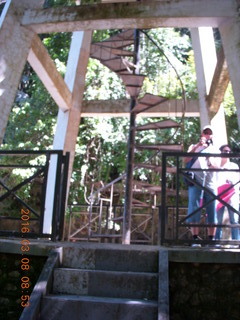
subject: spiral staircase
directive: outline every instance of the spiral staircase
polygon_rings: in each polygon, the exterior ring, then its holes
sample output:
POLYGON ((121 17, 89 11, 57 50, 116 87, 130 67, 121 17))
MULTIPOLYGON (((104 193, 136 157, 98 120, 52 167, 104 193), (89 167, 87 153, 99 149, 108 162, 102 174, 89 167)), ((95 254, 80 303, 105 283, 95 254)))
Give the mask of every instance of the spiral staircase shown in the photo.
MULTIPOLYGON (((152 244, 156 243, 158 220, 158 212, 157 205, 161 191, 161 158, 160 156, 162 151, 182 151, 182 144, 175 144, 171 139, 177 131, 182 129, 182 124, 170 118, 159 121, 140 125, 135 122, 134 126, 129 129, 134 131, 135 142, 133 147, 134 149, 134 156, 132 160, 133 171, 134 171, 131 183, 132 189, 131 208, 131 243, 143 243, 152 244), (173 130, 166 141, 162 140, 161 143, 156 143, 152 144, 148 143, 141 144, 137 143, 137 135, 142 132, 148 130, 154 130, 161 141, 161 133, 165 130, 173 130), (143 170, 154 176, 155 183, 146 180, 142 181, 138 173, 139 170, 143 170), (145 151, 151 154, 148 161, 144 163, 138 160, 145 151)), ((136 72, 137 66, 134 62, 136 57, 134 30, 125 30, 101 42, 96 42, 91 45, 90 57, 97 59, 105 66, 117 74, 125 86, 128 94, 135 103, 130 111, 130 118, 132 113, 137 120, 146 111, 152 109, 161 111, 162 103, 169 99, 148 93, 139 98, 145 76, 136 72)), ((121 177, 97 189, 92 188, 92 193, 90 197, 90 206, 80 214, 85 217, 79 227, 71 228, 71 224, 74 225, 74 214, 71 218, 68 239, 70 241, 82 240, 82 235, 87 233, 87 237, 89 241, 102 241, 119 242, 122 238, 123 208, 114 207, 114 193, 118 191, 120 182, 128 183, 126 174, 123 174, 121 177), (96 202, 100 205, 95 207, 96 202)), ((175 167, 169 166, 166 171, 172 176, 175 172, 175 167)), ((170 186, 166 191, 169 196, 175 192, 170 186)))

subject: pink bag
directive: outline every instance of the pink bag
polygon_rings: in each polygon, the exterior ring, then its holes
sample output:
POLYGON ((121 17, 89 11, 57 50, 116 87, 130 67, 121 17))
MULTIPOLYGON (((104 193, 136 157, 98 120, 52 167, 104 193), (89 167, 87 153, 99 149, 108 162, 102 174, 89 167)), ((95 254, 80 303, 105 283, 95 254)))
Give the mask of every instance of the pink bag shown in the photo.
MULTIPOLYGON (((226 202, 228 202, 233 195, 234 193, 235 195, 235 190, 233 186, 231 184, 227 183, 218 187, 218 192, 219 198, 226 202)), ((217 207, 217 212, 222 206, 223 208, 224 204, 220 202, 218 202, 217 207)))

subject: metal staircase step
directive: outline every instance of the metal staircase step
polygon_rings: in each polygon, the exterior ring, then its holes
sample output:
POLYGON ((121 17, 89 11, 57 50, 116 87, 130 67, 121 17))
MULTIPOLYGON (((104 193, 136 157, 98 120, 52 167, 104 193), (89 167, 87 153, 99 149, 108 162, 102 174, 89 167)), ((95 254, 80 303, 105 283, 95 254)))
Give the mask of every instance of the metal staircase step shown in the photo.
POLYGON ((147 190, 149 191, 153 191, 160 192, 161 190, 161 186, 155 185, 145 182, 140 181, 136 181, 134 180, 133 184, 137 186, 147 190))
MULTIPOLYGON (((136 166, 134 167, 143 168, 144 168, 155 171, 156 172, 162 172, 162 167, 157 165, 145 163, 139 163, 134 165, 136 166)), ((176 168, 174 167, 166 167, 166 172, 169 173, 176 173, 176 168)))
POLYGON ((170 119, 166 119, 168 120, 164 120, 156 122, 152 122, 142 125, 136 127, 136 131, 149 130, 155 130, 169 128, 179 128, 181 125, 177 122, 170 119))
POLYGON ((183 146, 182 145, 174 144, 159 144, 153 145, 148 144, 144 145, 135 145, 136 149, 142 150, 141 149, 150 150, 154 150, 171 151, 181 151, 183 150, 183 146))
POLYGON ((119 75, 121 78, 123 82, 126 86, 130 85, 131 86, 142 86, 143 82, 145 78, 145 75, 137 74, 121 73, 119 73, 119 75))
POLYGON ((141 90, 141 86, 128 85, 127 87, 126 85, 126 90, 130 96, 131 97, 137 98, 139 95, 141 90))
POLYGON ((135 53, 132 51, 114 48, 110 49, 112 50, 112 53, 118 56, 127 57, 131 57, 135 56, 135 53))
POLYGON ((144 80, 145 79, 145 75, 134 74, 130 73, 118 73, 126 87, 127 92, 128 92, 131 97, 138 97, 139 94, 144 80))
POLYGON ((121 72, 130 70, 130 71, 134 69, 135 67, 135 65, 125 59, 117 57, 117 58, 112 59, 108 60, 101 60, 102 64, 109 68, 111 70, 117 73, 121 73, 121 72))
POLYGON ((105 298, 107 297, 85 297, 73 295, 48 295, 43 298, 41 306, 41 310, 39 320, 64 320, 68 319, 75 320, 91 320, 95 319, 100 320, 131 320, 135 319, 142 320, 155 320, 158 316, 158 306, 156 301, 149 301, 133 299, 105 298))
POLYGON ((132 29, 127 29, 115 35, 114 35, 107 39, 101 42, 96 43, 98 44, 102 44, 100 45, 105 46, 113 48, 123 48, 127 46, 132 45, 134 42, 134 30, 132 29))
POLYGON ((127 67, 126 66, 123 62, 121 58, 118 57, 113 59, 108 60, 104 60, 100 62, 111 70, 117 73, 120 72, 127 71, 127 67))
POLYGON ((132 206, 135 207, 142 207, 147 208, 151 207, 150 205, 137 199, 134 199, 133 197, 132 202, 132 206))
POLYGON ((162 103, 168 100, 168 98, 160 96, 157 96, 152 94, 146 93, 143 98, 139 99, 137 104, 136 105, 132 110, 132 112, 137 113, 143 112, 151 108, 156 107, 162 103))
POLYGON ((101 42, 100 44, 92 44, 91 46, 90 57, 93 58, 97 59, 101 61, 107 60, 115 58, 122 56, 123 57, 130 57, 134 56, 134 53, 131 51, 124 50, 120 49, 117 49, 105 46, 101 46, 101 42))

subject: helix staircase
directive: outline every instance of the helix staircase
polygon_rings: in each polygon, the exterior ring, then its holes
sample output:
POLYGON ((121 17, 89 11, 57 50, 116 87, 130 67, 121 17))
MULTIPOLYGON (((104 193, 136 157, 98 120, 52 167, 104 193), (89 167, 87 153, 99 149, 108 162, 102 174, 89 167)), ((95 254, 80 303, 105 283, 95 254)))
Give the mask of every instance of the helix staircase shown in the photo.
MULTIPOLYGON (((156 240, 153 228, 157 225, 157 221, 154 221, 154 217, 158 214, 156 206, 161 192, 160 182, 161 178, 161 161, 159 156, 162 151, 182 151, 182 144, 177 144, 171 141, 176 132, 182 128, 181 123, 170 118, 159 121, 147 123, 142 125, 136 125, 129 130, 134 130, 135 142, 134 146, 135 154, 133 161, 134 175, 132 183, 133 188, 132 209, 132 243, 146 243, 153 244, 156 240), (150 130, 154 131, 161 141, 161 132, 168 130, 170 133, 167 140, 152 144, 148 143, 136 143, 138 134, 150 130), (139 170, 145 170, 151 173, 146 176, 155 175, 154 184, 147 180, 142 181, 138 173, 139 170), (148 162, 139 162, 141 154, 146 153, 150 154, 148 162), (146 198, 146 202, 141 200, 146 198)), ((168 100, 167 98, 147 93, 140 97, 145 75, 139 74, 135 72, 137 67, 135 63, 134 30, 123 30, 123 31, 103 41, 94 43, 91 46, 90 57, 97 59, 105 66, 117 74, 122 81, 130 98, 135 101, 133 108, 129 111, 138 119, 144 112, 153 108, 160 111, 162 103, 168 100)), ((120 181, 126 183, 126 175, 123 176, 93 192, 90 199, 97 197, 100 204, 100 212, 94 213, 93 206, 94 200, 90 205, 88 222, 83 226, 88 229, 88 240, 108 238, 112 239, 121 238, 121 231, 116 233, 116 226, 118 230, 122 230, 123 213, 121 209, 117 212, 113 212, 113 185, 120 181), (94 222, 95 226, 98 220, 97 232, 93 231, 91 226, 94 222), (103 214, 103 203, 108 207, 107 213, 103 214), (101 196, 103 191, 106 196, 101 196)), ((75 236, 81 231, 78 229, 73 232, 69 231, 68 240, 76 240, 81 238, 75 236)), ((175 173, 175 168, 171 166, 166 169, 170 175, 175 173)), ((174 191, 168 187, 167 194, 171 195, 174 191)))

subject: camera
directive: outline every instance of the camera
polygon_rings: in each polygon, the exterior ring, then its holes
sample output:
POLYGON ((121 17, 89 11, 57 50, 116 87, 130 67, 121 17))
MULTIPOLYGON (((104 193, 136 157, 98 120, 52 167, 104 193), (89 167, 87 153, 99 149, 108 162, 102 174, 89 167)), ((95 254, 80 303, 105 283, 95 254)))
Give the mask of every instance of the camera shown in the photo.
POLYGON ((206 143, 208 146, 213 143, 212 139, 208 139, 206 142, 206 143))

